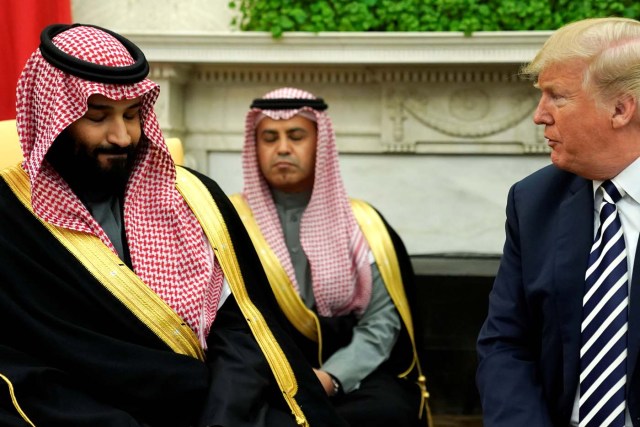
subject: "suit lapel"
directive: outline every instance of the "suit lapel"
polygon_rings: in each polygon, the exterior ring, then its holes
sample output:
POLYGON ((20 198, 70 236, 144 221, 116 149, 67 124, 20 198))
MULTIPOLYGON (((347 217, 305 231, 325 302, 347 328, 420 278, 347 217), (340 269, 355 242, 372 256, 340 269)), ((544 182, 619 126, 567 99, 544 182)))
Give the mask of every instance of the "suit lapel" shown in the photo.
POLYGON ((570 194, 560 206, 556 246, 557 250, 556 255, 555 271, 557 299, 557 308, 561 325, 564 358, 563 363, 565 397, 573 401, 574 395, 578 382, 578 375, 580 339, 580 328, 582 313, 582 297, 584 290, 584 277, 588 262, 588 257, 593 240, 593 194, 591 181, 576 177, 570 188, 570 194))
POLYGON ((637 365, 637 360, 640 347, 640 254, 640 242, 639 240, 635 255, 634 267, 632 277, 632 283, 630 289, 630 307, 628 323, 629 328, 628 333, 628 360, 627 364, 628 370, 628 378, 632 378, 633 372, 637 365))

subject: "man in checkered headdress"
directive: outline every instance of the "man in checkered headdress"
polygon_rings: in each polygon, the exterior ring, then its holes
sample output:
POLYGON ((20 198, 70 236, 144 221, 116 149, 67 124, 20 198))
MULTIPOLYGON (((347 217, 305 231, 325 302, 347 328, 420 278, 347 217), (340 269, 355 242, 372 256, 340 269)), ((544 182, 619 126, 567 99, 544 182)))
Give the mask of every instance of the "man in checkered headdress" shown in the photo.
POLYGON ((410 292, 413 275, 407 254, 401 240, 378 213, 366 203, 348 198, 341 179, 334 131, 323 100, 303 90, 281 87, 254 101, 245 121, 245 142, 243 150, 244 192, 231 197, 257 249, 276 298, 293 328, 294 337, 314 368, 316 375, 341 416, 352 426, 407 426, 426 425, 427 393, 416 350, 411 311, 404 289, 410 292))
POLYGON ((143 53, 130 41, 117 34, 96 26, 55 24, 42 31, 40 47, 31 55, 18 82, 16 119, 24 161, 1 172, 0 189, 0 319, 4 332, 0 347, 0 377, 7 386, 0 400, 0 426, 210 426, 245 427, 309 425, 334 426, 341 424, 314 378, 313 372, 281 327, 277 307, 270 307, 267 281, 255 252, 233 207, 213 180, 174 165, 153 110, 160 86, 146 78, 149 68, 143 53))

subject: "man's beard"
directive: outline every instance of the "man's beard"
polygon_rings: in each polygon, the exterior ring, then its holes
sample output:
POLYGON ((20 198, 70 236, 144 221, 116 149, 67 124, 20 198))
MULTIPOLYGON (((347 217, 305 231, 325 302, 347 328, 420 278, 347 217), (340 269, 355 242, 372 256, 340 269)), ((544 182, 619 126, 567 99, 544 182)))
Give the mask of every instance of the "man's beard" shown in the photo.
POLYGON ((47 153, 45 158, 80 197, 97 200, 111 196, 122 197, 133 168, 137 153, 137 143, 122 147, 117 146, 88 148, 73 138, 68 131, 64 130, 56 139, 47 153), (101 166, 98 160, 99 154, 127 154, 126 158, 111 160, 108 168, 101 166))

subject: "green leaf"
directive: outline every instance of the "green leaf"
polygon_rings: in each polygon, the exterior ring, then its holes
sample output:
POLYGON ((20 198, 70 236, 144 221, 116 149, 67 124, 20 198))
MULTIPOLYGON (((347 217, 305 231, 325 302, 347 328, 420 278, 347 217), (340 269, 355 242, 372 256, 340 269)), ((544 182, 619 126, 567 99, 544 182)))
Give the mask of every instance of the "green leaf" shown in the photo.
POLYGON ((274 37, 280 37, 284 31, 462 31, 468 35, 475 31, 510 30, 538 30, 555 29, 569 22, 589 17, 608 16, 621 16, 640 19, 640 2, 636 0, 442 0, 229 0, 227 4, 234 12, 231 22, 231 27, 251 31, 270 31, 274 37))
POLYGON ((294 21, 292 20, 287 16, 282 15, 279 20, 280 26, 284 31, 290 30, 294 28, 294 21))
POLYGON ((289 12, 290 16, 294 19, 297 24, 302 24, 306 22, 308 15, 302 8, 298 7, 293 9, 289 12))

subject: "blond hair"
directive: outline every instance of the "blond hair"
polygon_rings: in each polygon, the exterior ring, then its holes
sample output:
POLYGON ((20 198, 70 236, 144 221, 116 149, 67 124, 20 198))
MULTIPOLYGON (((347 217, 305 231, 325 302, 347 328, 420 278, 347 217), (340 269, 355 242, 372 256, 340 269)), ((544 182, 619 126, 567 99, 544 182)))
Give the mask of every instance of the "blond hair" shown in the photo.
POLYGON ((640 22, 632 19, 611 17, 586 19, 565 25, 552 34, 532 61, 521 69, 521 74, 536 80, 539 74, 550 65, 573 60, 583 61, 586 66, 583 82, 584 87, 591 85, 595 97, 602 99, 610 99, 616 96, 628 94, 640 101, 640 22))

